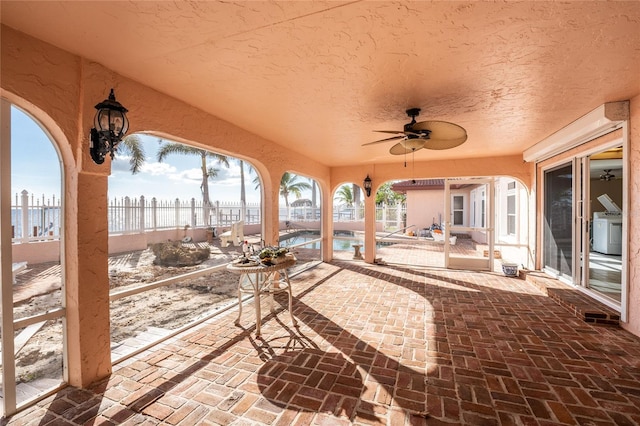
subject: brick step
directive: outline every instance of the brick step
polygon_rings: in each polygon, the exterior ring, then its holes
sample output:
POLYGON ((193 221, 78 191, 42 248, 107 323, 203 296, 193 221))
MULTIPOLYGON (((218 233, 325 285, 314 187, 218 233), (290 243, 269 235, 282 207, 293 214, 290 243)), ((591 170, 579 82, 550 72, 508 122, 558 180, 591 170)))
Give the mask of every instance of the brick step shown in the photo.
POLYGON ((619 327, 620 319, 619 313, 575 288, 556 279, 547 276, 543 273, 538 271, 532 271, 525 273, 521 273, 521 277, 537 287, 558 304, 570 310, 577 317, 585 322, 600 325, 616 326, 619 327))

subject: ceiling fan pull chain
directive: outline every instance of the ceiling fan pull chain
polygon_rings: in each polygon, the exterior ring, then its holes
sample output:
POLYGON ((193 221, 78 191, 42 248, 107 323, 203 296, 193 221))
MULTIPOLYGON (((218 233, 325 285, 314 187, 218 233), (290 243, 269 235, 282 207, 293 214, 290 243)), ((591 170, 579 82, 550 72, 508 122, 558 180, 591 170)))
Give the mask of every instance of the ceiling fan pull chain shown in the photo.
POLYGON ((415 150, 416 149, 412 150, 412 184, 414 184, 416 183, 415 178, 415 150))

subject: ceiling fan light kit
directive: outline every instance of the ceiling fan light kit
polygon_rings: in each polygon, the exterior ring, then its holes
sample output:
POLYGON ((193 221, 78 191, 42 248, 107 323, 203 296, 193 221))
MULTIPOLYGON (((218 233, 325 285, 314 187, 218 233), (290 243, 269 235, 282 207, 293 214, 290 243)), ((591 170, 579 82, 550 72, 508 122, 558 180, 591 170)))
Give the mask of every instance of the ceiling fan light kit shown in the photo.
POLYGON ((456 124, 443 121, 430 121, 416 122, 415 118, 420 114, 420 108, 411 108, 406 110, 406 114, 412 119, 410 123, 405 124, 403 131, 381 130, 376 130, 376 132, 395 134, 395 136, 364 144, 363 146, 372 145, 392 141, 400 141, 388 150, 393 155, 405 155, 424 148, 428 149, 437 150, 451 149, 464 143, 467 139, 467 134, 465 129, 456 124))

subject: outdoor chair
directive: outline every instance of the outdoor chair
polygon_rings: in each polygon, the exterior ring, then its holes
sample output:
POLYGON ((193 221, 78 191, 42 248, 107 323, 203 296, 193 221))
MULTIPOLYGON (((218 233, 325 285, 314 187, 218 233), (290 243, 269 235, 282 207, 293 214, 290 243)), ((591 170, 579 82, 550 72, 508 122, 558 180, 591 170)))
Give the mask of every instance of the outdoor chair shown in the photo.
POLYGON ((221 247, 228 247, 230 243, 236 246, 241 246, 244 241, 244 231, 243 229, 244 225, 244 221, 239 221, 232 224, 230 230, 223 232, 220 236, 221 243, 221 247))
POLYGON ((17 283, 16 282, 16 275, 26 269, 28 264, 27 262, 19 262, 17 263, 13 263, 12 266, 12 270, 13 284, 17 283))

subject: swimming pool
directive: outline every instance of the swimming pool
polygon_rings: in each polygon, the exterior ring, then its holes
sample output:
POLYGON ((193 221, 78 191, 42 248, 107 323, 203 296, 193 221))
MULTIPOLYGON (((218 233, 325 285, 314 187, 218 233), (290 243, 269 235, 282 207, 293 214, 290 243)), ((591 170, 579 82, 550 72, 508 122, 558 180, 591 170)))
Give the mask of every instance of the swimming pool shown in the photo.
MULTIPOLYGON (((284 246, 289 247, 294 245, 298 245, 302 248, 315 249, 320 249, 320 241, 309 242, 308 244, 300 245, 300 244, 320 238, 319 233, 308 233, 296 233, 289 235, 284 235, 280 237, 280 246, 284 246)), ((340 250, 344 251, 346 250, 353 251, 353 245, 364 245, 364 240, 353 236, 354 235, 335 235, 333 241, 333 250, 336 251, 340 250)), ((377 243, 377 249, 388 244, 382 243, 377 243)))

